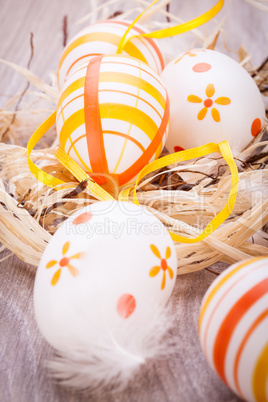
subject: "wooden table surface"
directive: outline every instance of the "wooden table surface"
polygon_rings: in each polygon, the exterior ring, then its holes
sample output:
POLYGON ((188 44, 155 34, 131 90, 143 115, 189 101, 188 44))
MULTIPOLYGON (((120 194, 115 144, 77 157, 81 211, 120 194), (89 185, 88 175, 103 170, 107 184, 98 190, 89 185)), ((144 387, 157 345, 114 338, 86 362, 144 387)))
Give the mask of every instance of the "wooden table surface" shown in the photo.
MULTIPOLYGON (((33 309, 33 291, 35 268, 25 264, 14 256, 0 263, 0 402, 44 402, 81 401, 155 402, 170 401, 178 402, 223 401, 234 402, 240 400, 217 377, 208 366, 199 346, 197 331, 198 314, 201 301, 206 290, 216 277, 206 270, 178 277, 172 299, 176 313, 176 346, 172 355, 162 359, 148 362, 123 392, 111 394, 101 392, 94 396, 68 390, 51 380, 44 365, 46 360, 52 357, 53 351, 40 334, 36 325, 33 309)), ((77 25, 76 21, 90 12, 94 4, 102 4, 101 0, 90 1, 80 0, 44 0, 0 0, 1 13, 0 18, 0 57, 26 67, 30 54, 29 44, 30 32, 34 33, 34 56, 31 66, 33 72, 49 83, 51 70, 55 72, 63 46, 62 24, 64 15, 68 16, 69 38, 86 25, 77 25)), ((253 63, 256 67, 267 53, 268 14, 257 10, 242 0, 235 0, 231 5, 225 25, 225 35, 226 43, 235 52, 242 43, 253 55, 253 63)), ((26 81, 10 68, 0 63, 0 107, 4 107, 10 98, 24 88, 26 81)), ((192 1, 172 0, 171 11, 183 19, 193 18, 215 4, 215 0, 192 1)), ((109 7, 110 14, 119 9, 126 10, 135 5, 134 1, 128 0, 109 7)), ((178 41, 178 52, 183 50, 183 41, 192 41, 192 36, 178 41)), ((219 22, 227 10, 227 3, 223 12, 217 17, 219 22)), ((219 263, 216 268, 220 270, 224 267, 219 263)), ((5 251, 0 256, 4 257, 10 251, 5 251)), ((214 21, 209 27, 215 26, 214 21)))

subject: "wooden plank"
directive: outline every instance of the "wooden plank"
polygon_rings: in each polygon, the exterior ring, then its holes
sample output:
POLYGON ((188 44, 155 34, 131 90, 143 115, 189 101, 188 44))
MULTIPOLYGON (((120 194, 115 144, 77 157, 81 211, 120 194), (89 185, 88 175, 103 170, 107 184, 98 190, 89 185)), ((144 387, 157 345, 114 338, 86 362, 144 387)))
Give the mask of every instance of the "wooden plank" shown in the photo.
POLYGON ((0 302, 0 396, 1 402, 59 402, 64 401, 73 402, 93 400, 97 402, 106 401, 129 402, 170 401, 174 402, 221 401, 235 402, 240 400, 218 379, 208 366, 201 352, 197 335, 197 326, 199 306, 203 296, 208 286, 214 280, 214 275, 206 271, 199 272, 179 277, 172 298, 176 312, 175 343, 174 353, 162 359, 149 361, 141 370, 125 390, 114 394, 101 392, 94 395, 92 400, 86 395, 75 391, 71 391, 57 384, 49 377, 49 373, 45 367, 45 362, 53 357, 53 350, 42 337, 38 330, 34 317, 32 294, 33 290, 35 269, 13 256, 0 265, 0 281, 1 285, 0 302))
MULTIPOLYGON (((35 270, 13 256, 0 264, 0 400, 4 402, 59 402, 63 401, 74 402, 93 400, 98 401, 138 402, 159 401, 181 402, 219 401, 234 402, 239 400, 216 376, 207 365, 199 345, 197 333, 197 325, 199 308, 203 295, 215 277, 211 272, 204 271, 179 277, 172 298, 177 320, 175 332, 176 344, 173 355, 157 361, 148 362, 142 369, 125 391, 113 394, 99 393, 92 397, 68 390, 51 380, 45 366, 45 361, 52 358, 53 353, 52 349, 41 336, 35 323, 32 298, 35 270)), ((1 13, 0 17, 1 35, 0 39, 1 57, 23 66, 27 65, 30 53, 29 39, 30 32, 34 32, 34 46, 35 52, 31 67, 32 71, 49 83, 49 73, 56 70, 63 46, 62 22, 64 14, 68 15, 70 37, 83 27, 76 25, 76 21, 90 11, 90 3, 82 0, 66 0, 62 2, 51 0, 44 1, 24 0, 20 2, 13 0, 1 0, 1 13)), ((236 0, 231 7, 228 21, 227 44, 236 50, 244 41, 253 53, 256 64, 263 59, 267 43, 265 37, 265 14, 256 11, 242 0, 236 0)), ((8 67, 0 64, 0 85, 1 107, 15 94, 23 89, 26 82, 8 67)), ((174 0, 170 10, 183 18, 190 18, 205 10, 204 3, 206 7, 215 4, 214 0, 203 2, 196 0, 186 2, 174 0)), ((192 36, 178 41, 178 52, 191 41, 192 36)), ((121 2, 122 10, 134 5, 133 2, 121 2)), ((109 11, 113 13, 117 7, 110 7, 109 11)))

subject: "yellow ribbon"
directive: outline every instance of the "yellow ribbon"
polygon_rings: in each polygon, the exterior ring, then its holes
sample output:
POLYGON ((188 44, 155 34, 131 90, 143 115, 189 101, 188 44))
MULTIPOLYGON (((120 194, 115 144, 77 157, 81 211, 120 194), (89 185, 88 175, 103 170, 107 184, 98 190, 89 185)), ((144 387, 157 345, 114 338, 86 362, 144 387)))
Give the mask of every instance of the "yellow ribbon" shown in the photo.
MULTIPOLYGON (((180 162, 204 156, 211 153, 220 152, 228 165, 231 173, 231 188, 227 203, 220 213, 209 223, 201 234, 195 238, 186 238, 170 231, 171 236, 174 241, 185 243, 194 243, 203 240, 218 228, 229 216, 233 210, 237 194, 239 181, 238 172, 228 141, 224 141, 219 144, 210 143, 203 146, 171 154, 152 162, 143 168, 138 175, 135 185, 122 190, 119 195, 119 201, 128 201, 130 192, 133 190, 133 203, 139 204, 137 197, 137 188, 140 182, 146 175, 169 165, 180 162)), ((34 133, 30 139, 27 146, 28 164, 30 170, 37 180, 50 187, 55 187, 64 182, 45 172, 33 163, 31 159, 31 153, 37 143, 47 131, 55 123, 56 111, 47 119, 34 133)), ((102 201, 115 200, 112 196, 94 181, 88 175, 77 163, 60 148, 55 153, 56 158, 61 162, 64 167, 76 177, 79 182, 86 180, 89 182, 88 187, 93 196, 102 201)))
POLYGON ((230 215, 234 207, 238 189, 239 179, 237 167, 233 158, 231 150, 228 141, 224 141, 219 144, 211 143, 202 146, 171 154, 152 162, 148 165, 144 167, 138 175, 134 188, 125 189, 122 195, 124 200, 126 198, 126 194, 129 194, 132 189, 133 191, 133 203, 140 205, 137 198, 137 188, 141 179, 145 177, 146 175, 171 164, 201 157, 214 152, 220 152, 228 165, 231 173, 231 187, 227 203, 221 211, 212 220, 198 237, 194 238, 186 238, 172 232, 170 232, 172 239, 177 242, 186 243, 196 243, 206 238, 218 228, 230 215))
POLYGON ((117 54, 121 54, 127 42, 131 40, 136 37, 141 37, 158 38, 158 39, 170 37, 183 33, 187 32, 196 28, 204 24, 210 20, 215 17, 222 8, 224 4, 224 0, 219 0, 216 5, 206 12, 200 16, 194 19, 182 24, 172 27, 155 31, 154 32, 135 35, 132 36, 127 39, 128 34, 133 27, 144 14, 155 4, 160 0, 154 0, 130 25, 122 37, 118 45, 117 54))
MULTIPOLYGON (((194 243, 203 240, 219 227, 229 216, 233 210, 237 194, 239 178, 237 168, 232 155, 228 142, 226 141, 219 144, 212 143, 199 147, 171 154, 155 161, 149 164, 142 169, 138 176, 134 187, 129 187, 121 191, 119 195, 119 200, 128 202, 130 193, 133 189, 133 203, 139 204, 137 197, 137 188, 141 179, 150 173, 171 164, 197 158, 215 152, 220 152, 228 165, 231 173, 231 188, 227 204, 217 216, 209 223, 201 234, 195 238, 186 238, 175 233, 170 232, 171 236, 174 241, 186 243, 194 243)), ((155 0, 136 18, 126 31, 119 44, 117 53, 122 53, 124 47, 128 41, 137 36, 141 36, 155 38, 164 38, 176 35, 194 29, 210 20, 220 11, 224 4, 224 0, 218 1, 216 5, 204 14, 186 23, 173 27, 149 33, 133 36, 128 39, 126 37, 131 29, 145 12, 160 0, 155 0)), ((42 137, 54 124, 56 120, 56 111, 46 119, 34 133, 27 144, 28 164, 30 170, 37 180, 50 187, 55 187, 65 182, 47 173, 34 164, 31 158, 31 153, 35 146, 42 137)), ((102 201, 115 200, 112 196, 94 181, 89 176, 75 161, 60 148, 55 152, 55 156, 69 172, 73 174, 79 182, 88 180, 88 187, 93 196, 102 201)))
POLYGON ((44 121, 34 133, 31 137, 27 145, 28 165, 31 172, 39 181, 45 184, 50 187, 54 187, 64 183, 63 181, 56 178, 40 169, 39 167, 34 164, 30 157, 31 153, 35 146, 38 142, 49 129, 55 124, 56 118, 56 110, 44 121))
POLYGON ((55 156, 67 170, 73 174, 79 182, 86 180, 90 181, 89 182, 88 186, 87 186, 92 194, 98 199, 102 201, 105 201, 114 200, 114 197, 113 197, 99 185, 92 179, 90 177, 74 160, 59 147, 56 152, 55 156))
MULTIPOLYGON (((33 134, 30 139, 27 146, 28 164, 31 173, 35 176, 37 180, 48 186, 52 188, 65 183, 62 180, 58 179, 39 168, 31 159, 31 153, 35 146, 38 142, 49 129, 55 124, 56 120, 56 110, 45 120, 33 134)), ((94 197, 102 201, 107 200, 114 200, 114 198, 93 180, 89 176, 81 167, 60 148, 59 147, 55 154, 56 158, 74 175, 79 182, 86 180, 88 180, 88 188, 94 197)))

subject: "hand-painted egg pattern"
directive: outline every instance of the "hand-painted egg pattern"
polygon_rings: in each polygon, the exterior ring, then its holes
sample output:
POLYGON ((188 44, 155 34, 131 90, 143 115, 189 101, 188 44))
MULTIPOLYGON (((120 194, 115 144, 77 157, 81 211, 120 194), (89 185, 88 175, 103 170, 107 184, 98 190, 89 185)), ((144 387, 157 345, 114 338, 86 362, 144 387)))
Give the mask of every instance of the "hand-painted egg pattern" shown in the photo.
MULTIPOLYGON (((159 76, 148 66, 140 61, 128 56, 113 55, 111 56, 98 56, 82 65, 70 75, 64 85, 57 107, 57 129, 60 147, 88 173, 99 173, 112 176, 121 185, 130 182, 145 165, 159 156, 166 140, 169 121, 169 99, 165 88, 159 76)), ((100 180, 95 176, 95 180, 101 184, 100 180)))
POLYGON ((205 295, 201 307, 199 321, 199 337, 203 351, 208 362, 220 377, 231 389, 245 400, 263 402, 268 401, 268 276, 268 258, 254 258, 233 265, 223 272, 212 284, 205 295))
POLYGON ((171 105, 170 130, 166 146, 171 153, 181 150, 203 145, 210 142, 218 143, 225 140, 229 141, 233 153, 237 154, 245 148, 260 131, 265 118, 265 107, 260 93, 254 81, 244 68, 239 65, 236 61, 221 53, 205 49, 197 49, 190 52, 186 52, 169 63, 162 72, 161 76, 169 94, 171 105))
MULTIPOLYGON (((58 83, 61 90, 67 76, 73 72, 80 65, 89 60, 95 56, 105 54, 116 54, 119 43, 122 37, 130 24, 128 21, 114 20, 110 19, 90 26, 84 29, 75 36, 65 48, 60 61, 58 69, 58 83)), ((156 41, 151 38, 140 37, 131 39, 124 48, 123 53, 142 61, 147 64, 155 71, 159 74, 164 67, 164 62, 162 54, 156 41)), ((127 37, 131 37, 137 35, 148 32, 136 24, 131 30, 127 37)))
POLYGON ((125 320, 131 322, 139 317, 142 323, 144 309, 149 306, 156 309, 165 305, 172 292, 176 278, 177 259, 174 244, 164 225, 152 214, 136 204, 113 202, 98 202, 84 208, 65 221, 52 238, 43 255, 36 276, 34 292, 34 303, 37 322, 42 333, 49 343, 60 351, 70 347, 70 338, 77 339, 80 335, 75 333, 77 323, 86 320, 89 330, 97 327, 95 320, 102 324, 99 330, 116 331, 125 320))

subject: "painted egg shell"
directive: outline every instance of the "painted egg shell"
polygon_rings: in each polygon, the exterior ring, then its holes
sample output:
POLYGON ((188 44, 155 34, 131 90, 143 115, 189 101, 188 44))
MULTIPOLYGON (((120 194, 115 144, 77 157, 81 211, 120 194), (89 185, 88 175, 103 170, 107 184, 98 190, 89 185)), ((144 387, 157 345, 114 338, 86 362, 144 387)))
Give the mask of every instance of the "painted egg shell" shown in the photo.
POLYGON ((181 150, 203 145, 210 142, 218 143, 225 140, 229 141, 233 153, 237 154, 245 148, 260 131, 265 117, 265 107, 260 93, 254 81, 244 68, 239 65, 236 61, 225 55, 215 51, 203 49, 198 49, 183 54, 168 64, 162 72, 161 77, 166 86, 170 99, 171 106, 170 129, 166 146, 169 152, 176 152, 181 150))
POLYGON ((199 337, 203 351, 208 362, 224 382, 237 394, 248 401, 256 401, 263 402, 268 401, 268 280, 268 258, 253 258, 233 265, 223 272, 212 284, 205 295, 201 307, 199 321, 199 337))
MULTIPOLYGON (((169 102, 166 90, 160 78, 150 67, 138 60, 128 56, 118 55, 104 56, 98 56, 83 64, 69 76, 64 85, 57 107, 57 129, 60 147, 88 173, 98 173, 110 175, 121 185, 130 182, 145 165, 159 156, 166 140, 169 120, 169 102)), ((102 184, 102 181, 95 176, 95 180, 102 184)))
POLYGON ((65 221, 52 238, 43 255, 36 276, 34 291, 34 303, 36 318, 41 332, 48 342, 60 351, 70 347, 70 338, 75 339, 80 337, 75 328, 81 328, 81 320, 87 321, 89 330, 95 329, 116 331, 125 320, 131 325, 139 319, 144 322, 143 312, 149 304, 154 310, 166 304, 172 292, 176 278, 177 259, 174 244, 164 225, 152 214, 141 207, 130 203, 110 201, 111 202, 98 202, 79 211, 65 221))
MULTIPOLYGON (((76 68, 84 62, 97 55, 106 54, 115 54, 117 50, 120 41, 126 30, 131 23, 127 21, 117 20, 112 19, 95 24, 84 29, 75 36, 65 48, 60 61, 58 69, 58 83, 61 90, 68 74, 73 72, 76 68)), ((127 54, 140 60, 147 64, 159 74, 164 67, 164 62, 163 57, 157 43, 153 38, 132 38, 126 45, 122 54, 127 54)), ((135 25, 127 36, 129 37, 148 32, 138 25, 135 25)))

